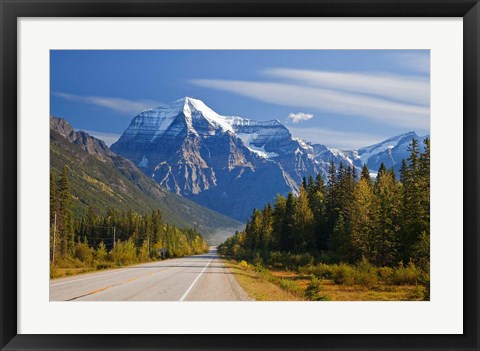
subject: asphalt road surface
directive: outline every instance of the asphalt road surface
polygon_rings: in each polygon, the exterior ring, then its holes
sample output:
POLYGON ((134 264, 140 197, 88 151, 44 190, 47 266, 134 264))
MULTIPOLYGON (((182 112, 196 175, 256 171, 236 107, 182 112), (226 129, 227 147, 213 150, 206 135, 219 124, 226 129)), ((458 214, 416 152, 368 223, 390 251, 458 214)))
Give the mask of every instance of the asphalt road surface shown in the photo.
POLYGON ((188 301, 234 301, 249 300, 248 296, 238 284, 234 276, 216 253, 216 248, 212 247, 207 254, 154 262, 112 270, 79 275, 72 277, 50 280, 50 301, 188 301))

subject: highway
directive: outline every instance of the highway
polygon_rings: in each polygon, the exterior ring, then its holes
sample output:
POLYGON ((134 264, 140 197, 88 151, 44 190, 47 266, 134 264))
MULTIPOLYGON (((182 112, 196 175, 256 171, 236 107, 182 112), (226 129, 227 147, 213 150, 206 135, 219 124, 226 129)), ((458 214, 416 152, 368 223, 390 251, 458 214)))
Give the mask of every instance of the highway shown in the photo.
POLYGON ((238 301, 249 300, 248 296, 239 285, 234 276, 225 265, 218 255, 215 247, 211 247, 210 251, 206 254, 153 262, 106 271, 102 271, 63 278, 50 280, 50 301, 238 301))

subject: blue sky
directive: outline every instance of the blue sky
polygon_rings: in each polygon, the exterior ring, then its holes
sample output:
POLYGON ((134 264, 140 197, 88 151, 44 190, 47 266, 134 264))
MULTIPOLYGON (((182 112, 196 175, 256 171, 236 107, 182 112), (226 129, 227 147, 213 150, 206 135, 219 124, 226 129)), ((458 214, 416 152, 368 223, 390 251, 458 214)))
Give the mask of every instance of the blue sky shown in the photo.
POLYGON ((50 54, 51 66, 51 114, 65 118, 77 129, 86 130, 110 144, 127 128, 132 118, 143 110, 187 96, 199 99, 221 115, 232 115, 259 120, 278 119, 290 129, 293 135, 311 142, 342 148, 352 148, 370 145, 386 138, 413 130, 422 135, 429 133, 430 119, 430 55, 428 50, 207 50, 196 51, 182 50, 137 51, 87 50, 78 51, 52 50, 50 54))

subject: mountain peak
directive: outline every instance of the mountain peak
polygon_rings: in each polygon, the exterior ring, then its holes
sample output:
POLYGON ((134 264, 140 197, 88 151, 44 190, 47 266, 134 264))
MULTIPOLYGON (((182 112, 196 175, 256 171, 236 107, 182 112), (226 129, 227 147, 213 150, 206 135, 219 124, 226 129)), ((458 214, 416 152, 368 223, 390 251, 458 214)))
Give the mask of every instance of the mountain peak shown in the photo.
POLYGON ((159 107, 160 108, 164 106, 172 108, 181 107, 185 107, 186 105, 197 106, 201 106, 199 107, 207 106, 200 100, 196 99, 186 96, 179 99, 173 101, 169 103, 165 104, 159 107))

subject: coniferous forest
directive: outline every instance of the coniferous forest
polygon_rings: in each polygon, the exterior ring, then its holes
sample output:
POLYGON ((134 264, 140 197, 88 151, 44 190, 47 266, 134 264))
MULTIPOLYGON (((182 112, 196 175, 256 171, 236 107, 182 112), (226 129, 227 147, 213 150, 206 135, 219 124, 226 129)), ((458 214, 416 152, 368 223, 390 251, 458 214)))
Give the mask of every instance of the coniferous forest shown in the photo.
POLYGON ((98 215, 93 207, 89 206, 86 214, 74 214, 69 177, 69 170, 66 165, 60 174, 52 168, 50 176, 50 251, 51 273, 52 277, 92 270, 110 268, 162 258, 175 257, 204 253, 208 251, 208 245, 195 229, 181 229, 163 222, 161 210, 154 210, 150 213, 140 214, 131 210, 121 211, 114 209, 108 209, 106 215, 98 215))
POLYGON ((430 141, 427 137, 421 145, 413 138, 408 148, 409 156, 402 163, 398 180, 393 169, 388 169, 382 164, 375 178, 371 177, 365 165, 359 175, 355 168, 341 164, 337 167, 331 162, 326 183, 320 175, 304 179, 297 196, 290 192, 287 197, 278 195, 273 203, 268 203, 261 209, 254 209, 244 230, 227 239, 219 248, 222 255, 251 263, 258 267, 278 267, 291 268, 315 275, 320 278, 331 278, 338 283, 357 283, 371 286, 379 279, 394 284, 409 283, 422 284, 426 287, 425 298, 429 298, 430 234, 430 141))

